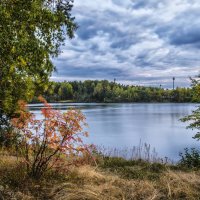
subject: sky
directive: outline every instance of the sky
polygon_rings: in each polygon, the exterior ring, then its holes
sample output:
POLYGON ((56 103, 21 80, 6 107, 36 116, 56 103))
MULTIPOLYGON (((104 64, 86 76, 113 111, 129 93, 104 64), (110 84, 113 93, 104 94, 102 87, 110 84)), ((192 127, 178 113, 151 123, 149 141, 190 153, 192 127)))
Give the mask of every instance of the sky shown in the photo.
POLYGON ((52 80, 56 81, 89 80, 108 80, 112 81, 115 77, 117 82, 123 84, 153 86, 158 87, 161 85, 165 88, 172 88, 172 77, 176 77, 175 84, 178 87, 186 87, 190 85, 189 76, 193 76, 200 74, 200 0, 74 0, 73 14, 79 27, 75 34, 75 38, 71 40, 67 39, 59 57, 53 60, 57 70, 52 76, 52 80))

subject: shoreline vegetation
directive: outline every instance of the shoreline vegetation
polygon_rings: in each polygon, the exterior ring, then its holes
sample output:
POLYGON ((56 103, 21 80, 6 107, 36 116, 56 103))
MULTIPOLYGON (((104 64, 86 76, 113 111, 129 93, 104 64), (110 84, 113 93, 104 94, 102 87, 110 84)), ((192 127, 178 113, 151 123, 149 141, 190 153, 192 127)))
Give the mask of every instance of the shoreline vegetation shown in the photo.
MULTIPOLYGON (((70 103, 74 104, 78 103, 76 104, 80 103, 81 105, 81 103, 86 104, 134 104, 132 103, 141 104, 163 104, 167 103, 182 104, 189 104, 187 103, 194 104, 199 104, 200 102, 98 102, 94 101, 90 102, 82 102, 70 100, 62 100, 64 101, 60 100, 62 101, 52 101, 48 103, 52 104, 61 103, 65 103, 70 104, 70 103)), ((28 103, 28 105, 32 105, 40 103, 39 101, 32 101, 28 103)))
MULTIPOLYGON (((161 87, 151 87, 141 86, 125 85, 119 84, 115 82, 110 82, 107 80, 97 81, 87 80, 82 82, 80 81, 66 82, 68 81, 60 82, 50 82, 48 87, 44 93, 42 94, 49 103, 57 102, 82 103, 134 103, 132 102, 139 103, 139 102, 146 103, 156 103, 158 102, 163 103, 174 102, 172 103, 200 102, 199 98, 197 98, 195 88, 180 88, 178 87, 174 89, 165 89, 161 87)), ((28 103, 38 103, 37 97, 35 97, 28 103)))
POLYGON ((186 199, 195 200, 199 198, 200 194, 199 186, 200 184, 200 173, 199 169, 191 168, 178 164, 172 164, 156 162, 151 162, 139 159, 133 160, 129 160, 119 157, 115 157, 105 156, 98 152, 94 151, 93 155, 96 161, 95 163, 88 157, 80 157, 84 162, 80 165, 75 165, 67 167, 64 171, 58 171, 55 169, 49 171, 40 179, 35 179, 28 176, 27 177, 26 170, 20 161, 20 157, 5 150, 1 150, 0 171, 0 199, 34 200, 37 199, 62 200, 78 200, 82 199, 93 200, 99 200, 103 199, 108 200, 127 200, 150 199, 186 199))

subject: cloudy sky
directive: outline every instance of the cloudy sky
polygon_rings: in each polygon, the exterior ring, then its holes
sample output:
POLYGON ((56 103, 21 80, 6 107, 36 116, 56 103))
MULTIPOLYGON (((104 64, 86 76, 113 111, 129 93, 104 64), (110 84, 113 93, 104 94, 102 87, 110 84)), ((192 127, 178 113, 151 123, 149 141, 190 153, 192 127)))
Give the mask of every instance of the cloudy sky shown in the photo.
POLYGON ((62 49, 63 53, 53 62, 57 67, 57 72, 53 74, 52 79, 58 81, 68 80, 103 79, 112 80, 116 78, 118 82, 128 84, 159 86, 161 83, 164 88, 172 88, 172 77, 176 76, 176 86, 189 86, 190 83, 187 77, 197 75, 200 71, 200 0, 105 0, 74 0, 73 14, 76 18, 79 27, 73 40, 66 40, 66 45, 62 49))

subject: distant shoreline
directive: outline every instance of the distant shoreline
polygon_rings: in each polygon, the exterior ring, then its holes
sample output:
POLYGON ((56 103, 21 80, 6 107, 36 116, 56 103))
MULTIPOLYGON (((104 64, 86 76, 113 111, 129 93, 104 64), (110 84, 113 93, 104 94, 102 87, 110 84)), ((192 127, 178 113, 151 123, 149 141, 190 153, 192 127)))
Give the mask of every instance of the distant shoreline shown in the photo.
MULTIPOLYGON (((126 104, 145 104, 143 103, 148 104, 163 104, 167 103, 178 104, 200 104, 200 102, 152 102, 154 101, 150 102, 94 102, 96 101, 86 102, 72 101, 68 100, 70 101, 66 100, 68 101, 48 101, 48 103, 80 103, 89 104, 93 103, 100 104, 123 104, 121 103, 126 104)), ((38 101, 36 102, 28 102, 28 104, 35 104, 42 103, 38 101)))

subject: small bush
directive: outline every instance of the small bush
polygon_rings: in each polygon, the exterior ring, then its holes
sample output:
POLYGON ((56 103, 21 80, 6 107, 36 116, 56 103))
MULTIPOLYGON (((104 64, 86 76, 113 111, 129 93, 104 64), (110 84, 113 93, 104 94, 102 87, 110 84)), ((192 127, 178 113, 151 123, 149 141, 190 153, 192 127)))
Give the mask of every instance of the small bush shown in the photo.
POLYGON ((43 117, 41 120, 37 120, 34 115, 27 111, 26 107, 26 103, 20 101, 19 104, 20 109, 18 115, 20 117, 12 119, 12 123, 16 130, 17 130, 21 133, 22 137, 21 141, 19 145, 20 152, 26 166, 27 171, 29 176, 36 178, 40 178, 47 170, 53 167, 58 170, 62 168, 63 170, 63 166, 68 160, 68 166, 75 162, 74 155, 79 155, 88 149, 84 146, 82 141, 81 136, 87 136, 87 133, 82 131, 82 126, 86 125, 84 115, 80 111, 76 110, 69 110, 68 112, 62 113, 58 110, 54 110, 41 96, 40 99, 44 104, 44 108, 41 109, 43 117))
POLYGON ((181 159, 179 162, 179 165, 183 167, 190 168, 200 168, 200 151, 194 148, 191 148, 190 150, 187 148, 185 148, 185 152, 184 153, 180 153, 181 159))

